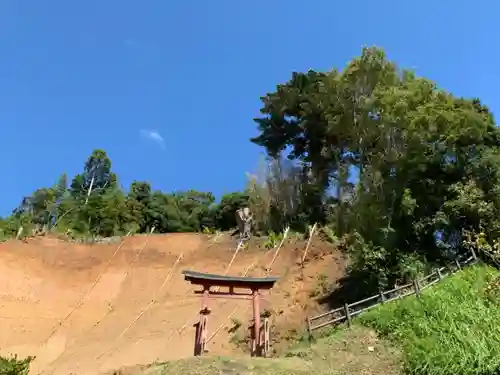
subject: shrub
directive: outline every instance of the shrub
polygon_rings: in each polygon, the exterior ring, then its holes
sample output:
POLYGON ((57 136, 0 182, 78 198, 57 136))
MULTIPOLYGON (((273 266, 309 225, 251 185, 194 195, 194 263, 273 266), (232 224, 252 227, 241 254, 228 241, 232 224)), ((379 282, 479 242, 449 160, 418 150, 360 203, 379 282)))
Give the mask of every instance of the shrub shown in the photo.
POLYGON ((17 355, 9 357, 0 357, 0 375, 28 375, 29 371, 30 364, 34 359, 34 357, 28 357, 24 359, 18 359, 17 355))

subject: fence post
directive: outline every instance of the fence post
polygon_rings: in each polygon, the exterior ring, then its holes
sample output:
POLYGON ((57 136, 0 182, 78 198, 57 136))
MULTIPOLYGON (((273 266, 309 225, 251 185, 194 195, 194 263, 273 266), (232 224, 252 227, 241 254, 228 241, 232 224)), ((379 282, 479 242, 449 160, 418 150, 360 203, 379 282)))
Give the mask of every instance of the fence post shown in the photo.
POLYGON ((312 337, 311 322, 309 317, 307 317, 306 320, 307 327, 308 333, 308 338, 310 344, 312 341, 312 337))
POLYGON ((442 280, 443 278, 443 276, 441 272, 441 270, 438 266, 437 271, 437 272, 439 280, 442 280))
POLYGON ((474 260, 475 261, 478 259, 475 251, 472 247, 470 250, 471 250, 471 253, 474 260))
POLYGON ((414 279, 413 284, 415 291, 416 296, 419 297, 420 297, 420 290, 419 286, 418 279, 414 279))
POLYGON ((381 304, 384 304, 385 302, 385 298, 384 291, 382 290, 380 290, 379 293, 381 304))
POLYGON ((349 306, 346 302, 344 305, 344 308, 346 316, 348 327, 352 326, 351 325, 351 316, 349 312, 349 306))

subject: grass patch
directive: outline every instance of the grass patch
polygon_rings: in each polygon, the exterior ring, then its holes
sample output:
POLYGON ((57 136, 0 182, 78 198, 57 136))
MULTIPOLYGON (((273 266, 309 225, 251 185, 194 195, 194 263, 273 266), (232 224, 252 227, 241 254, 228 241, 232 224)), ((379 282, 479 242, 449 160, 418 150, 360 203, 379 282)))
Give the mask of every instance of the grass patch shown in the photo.
POLYGON ((429 375, 489 375, 500 373, 500 273, 495 269, 485 266, 475 266, 459 272, 433 287, 426 290, 420 298, 408 297, 396 303, 390 303, 363 314, 356 321, 374 329, 384 337, 387 337, 399 343, 404 353, 405 371, 410 374, 429 375))
POLYGON ((215 357, 193 358, 154 365, 134 373, 124 370, 115 373, 130 375, 176 375, 180 374, 199 375, 322 375, 396 375, 401 373, 401 363, 398 352, 391 347, 387 341, 378 339, 376 334, 372 331, 361 327, 356 327, 350 330, 339 330, 327 337, 320 338, 312 345, 302 342, 281 357, 269 359, 252 359, 248 357, 235 358, 215 357))

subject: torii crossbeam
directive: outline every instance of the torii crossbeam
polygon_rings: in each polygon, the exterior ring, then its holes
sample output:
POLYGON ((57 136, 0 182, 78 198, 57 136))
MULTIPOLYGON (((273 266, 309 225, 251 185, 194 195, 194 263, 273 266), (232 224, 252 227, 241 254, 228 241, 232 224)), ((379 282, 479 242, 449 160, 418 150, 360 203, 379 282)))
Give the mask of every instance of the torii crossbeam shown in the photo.
POLYGON ((229 298, 252 299, 253 303, 253 307, 254 331, 252 335, 252 346, 251 351, 253 356, 260 356, 267 355, 267 348, 269 348, 269 325, 265 317, 265 325, 261 325, 260 314, 260 290, 270 290, 279 279, 276 277, 254 278, 248 277, 237 277, 203 273, 186 270, 183 273, 186 281, 194 285, 199 285, 204 288, 194 293, 203 295, 200 313, 200 319, 196 326, 196 331, 194 351, 194 355, 198 356, 205 352, 207 337, 207 323, 210 312, 208 305, 209 297, 218 298, 229 298), (235 288, 251 290, 249 292, 235 292, 235 288), (224 292, 219 291, 221 286, 229 289, 224 292), (210 290, 215 286, 217 290, 210 290))

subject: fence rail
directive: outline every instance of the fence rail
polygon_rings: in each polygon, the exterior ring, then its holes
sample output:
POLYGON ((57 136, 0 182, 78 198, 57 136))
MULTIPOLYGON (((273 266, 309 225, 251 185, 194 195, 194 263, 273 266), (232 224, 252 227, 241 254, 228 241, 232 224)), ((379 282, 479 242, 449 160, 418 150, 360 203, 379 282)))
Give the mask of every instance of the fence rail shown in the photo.
POLYGON ((416 279, 411 283, 399 286, 390 290, 382 291, 378 294, 349 304, 343 306, 315 316, 308 317, 306 321, 309 335, 312 336, 313 331, 317 330, 324 327, 346 322, 350 325, 352 318, 364 312, 374 308, 382 304, 401 299, 408 296, 415 295, 419 296, 422 290, 438 283, 446 277, 465 267, 476 263, 478 260, 476 253, 471 251, 472 255, 460 263, 457 258, 453 264, 446 267, 437 268, 435 271, 420 279, 416 279))

